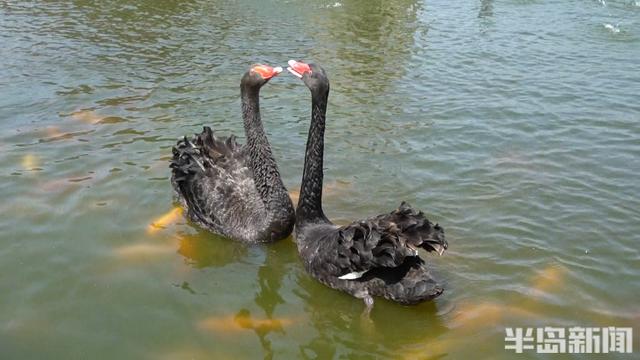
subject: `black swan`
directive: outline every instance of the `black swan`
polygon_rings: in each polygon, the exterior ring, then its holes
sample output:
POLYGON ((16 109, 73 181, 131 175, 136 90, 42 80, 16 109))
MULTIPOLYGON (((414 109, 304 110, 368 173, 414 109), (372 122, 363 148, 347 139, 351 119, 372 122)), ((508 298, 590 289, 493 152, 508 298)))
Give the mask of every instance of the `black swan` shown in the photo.
POLYGON ((185 137, 179 141, 173 149, 173 157, 171 161, 172 175, 171 181, 177 198, 186 211, 187 216, 191 221, 212 232, 246 243, 257 243, 272 242, 289 236, 293 230, 295 214, 292 202, 282 181, 261 121, 259 106, 259 92, 261 87, 283 70, 279 67, 275 68, 264 65, 255 65, 243 75, 240 86, 242 106, 242 113, 247 144, 239 145, 233 135, 227 138, 215 137, 210 127, 205 127, 202 133, 196 135, 190 140, 185 137))
POLYGON ((443 292, 443 288, 435 282, 418 253, 417 247, 442 254, 448 247, 443 230, 438 224, 433 224, 420 212, 413 209, 405 202, 392 212, 352 223, 342 227, 335 225, 328 220, 322 209, 323 161, 325 118, 329 88, 329 81, 324 70, 317 65, 290 60, 288 70, 303 81, 310 90, 312 98, 312 117, 307 142, 300 196, 296 210, 295 237, 299 254, 307 271, 320 282, 332 288, 341 290, 365 301, 367 315, 373 306, 373 296, 379 296, 402 304, 411 305, 435 298, 443 292))

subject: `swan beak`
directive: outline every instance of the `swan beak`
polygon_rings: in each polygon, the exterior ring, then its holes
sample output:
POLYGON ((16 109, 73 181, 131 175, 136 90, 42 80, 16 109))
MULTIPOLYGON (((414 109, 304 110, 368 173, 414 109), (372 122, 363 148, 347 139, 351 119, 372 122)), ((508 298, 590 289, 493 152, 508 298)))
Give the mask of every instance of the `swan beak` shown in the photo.
POLYGON ((311 69, 309 65, 302 62, 297 61, 293 60, 289 60, 287 70, 295 76, 299 78, 303 78, 302 77, 306 72, 311 73, 311 69))
POLYGON ((287 69, 290 73, 299 78, 303 78, 301 77, 303 76, 293 70, 291 67, 287 67, 287 69))
POLYGON ((252 67, 250 71, 258 73, 263 79, 268 80, 276 76, 282 72, 282 67, 271 67, 267 65, 266 65, 259 64, 252 67))

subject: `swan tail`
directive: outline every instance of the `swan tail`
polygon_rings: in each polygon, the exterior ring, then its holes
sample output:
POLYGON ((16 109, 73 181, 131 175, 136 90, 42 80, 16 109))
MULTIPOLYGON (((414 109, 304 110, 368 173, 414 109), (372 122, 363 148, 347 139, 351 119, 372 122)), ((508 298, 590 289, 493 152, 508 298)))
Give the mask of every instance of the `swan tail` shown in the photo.
POLYGON ((192 174, 205 171, 205 166, 202 155, 201 149, 185 136, 177 142, 176 146, 173 147, 172 152, 173 156, 170 163, 170 168, 172 169, 173 181, 175 182, 179 182, 183 181, 192 174))
POLYGON ((340 279, 346 279, 353 280, 359 278, 369 271, 376 268, 393 268, 402 264, 407 256, 415 256, 414 250, 403 245, 399 242, 399 238, 393 233, 379 227, 377 222, 365 221, 356 222, 339 230, 338 243, 337 264, 340 269, 340 279))
POLYGON ((407 257, 418 257, 418 248, 422 248, 428 251, 434 251, 441 255, 449 247, 444 235, 444 230, 438 224, 434 224, 425 217, 423 212, 414 210, 408 203, 402 202, 398 208, 390 213, 381 215, 371 219, 358 221, 339 229, 337 242, 339 251, 338 257, 342 270, 340 276, 346 279, 358 278, 357 274, 376 267, 389 268, 400 266, 407 257))
POLYGON ((195 134, 191 140, 185 137, 179 140, 172 150, 173 155, 170 166, 173 170, 173 177, 174 181, 179 182, 197 173, 203 173, 212 168, 223 165, 225 161, 233 159, 241 155, 241 146, 236 142, 236 138, 233 134, 227 138, 222 138, 216 137, 210 127, 205 126, 200 134, 195 134))
POLYGON ((422 212, 415 210, 404 201, 396 210, 370 219, 358 221, 337 229, 333 239, 325 239, 319 244, 318 252, 324 254, 312 267, 333 275, 333 282, 336 287, 348 289, 368 289, 371 295, 382 296, 391 300, 406 304, 414 304, 431 299, 441 294, 443 290, 431 276, 423 259, 419 255, 417 247, 430 251, 443 252, 448 246, 442 229, 439 225, 431 223, 422 212))
MULTIPOLYGON (((357 222, 339 229, 337 233, 337 246, 333 243, 334 252, 319 250, 327 255, 312 267, 333 273, 335 277, 326 281, 330 284, 355 294, 364 289, 372 295, 379 296, 404 304, 415 304, 435 298, 443 292, 443 288, 433 279, 423 259, 419 257, 416 248, 410 242, 416 240, 403 234, 399 225, 390 223, 388 219, 378 218, 357 222)), ((384 216, 398 216, 393 213, 384 216)))
POLYGON ((441 254, 447 249, 448 245, 444 237, 444 231, 439 225, 431 223, 422 212, 415 210, 404 201, 397 209, 388 214, 381 215, 371 219, 363 220, 338 228, 333 234, 334 239, 322 241, 319 251, 327 255, 323 260, 335 265, 333 274, 341 280, 353 280, 361 278, 368 272, 379 268, 383 271, 403 266, 408 258, 417 258, 411 261, 423 262, 418 253, 418 247, 441 254))
POLYGON ((231 134, 228 138, 216 137, 210 127, 205 126, 201 134, 197 134, 195 137, 195 143, 202 148, 203 152, 213 159, 216 160, 222 160, 222 158, 231 159, 237 154, 240 147, 236 140, 235 136, 231 134))
POLYGON ((225 183, 224 179, 234 173, 243 174, 244 162, 242 148, 237 142, 233 135, 226 138, 216 137, 210 127, 204 127, 202 132, 190 138, 184 137, 178 141, 171 151, 173 155, 169 165, 172 170, 171 182, 175 197, 183 207, 188 218, 192 221, 216 233, 225 234, 224 227, 218 209, 226 194, 232 191, 225 183))
POLYGON ((397 209, 388 214, 379 216, 377 219, 381 226, 387 228, 391 231, 397 233, 398 235, 407 246, 414 249, 418 247, 426 250, 430 252, 436 252, 441 256, 448 247, 448 244, 445 238, 443 229, 438 223, 434 224, 427 219, 422 211, 415 210, 407 203, 403 201, 397 209))

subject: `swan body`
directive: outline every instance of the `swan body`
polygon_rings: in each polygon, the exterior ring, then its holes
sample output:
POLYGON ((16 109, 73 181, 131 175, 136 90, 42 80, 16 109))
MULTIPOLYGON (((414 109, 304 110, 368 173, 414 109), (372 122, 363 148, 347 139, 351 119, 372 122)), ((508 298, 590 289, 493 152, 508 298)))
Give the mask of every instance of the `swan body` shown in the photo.
POLYGON ((443 292, 443 288, 432 277, 424 260, 418 255, 418 247, 441 255, 448 247, 442 227, 429 221, 421 211, 417 211, 404 201, 392 212, 357 221, 345 226, 337 226, 330 222, 324 214, 321 203, 322 197, 324 135, 326 107, 329 91, 329 82, 325 72, 320 66, 290 60, 288 70, 301 79, 312 93, 312 118, 308 137, 300 196, 296 210, 295 238, 300 256, 307 272, 323 284, 364 300, 369 312, 373 304, 373 296, 379 296, 403 304, 411 305, 435 298, 443 292))
POLYGON ((380 296, 404 304, 416 304, 433 298, 441 294, 443 289, 430 275, 425 263, 418 255, 418 248, 440 252, 444 251, 444 234, 442 228, 429 222, 422 213, 416 211, 408 204, 404 202, 396 210, 373 218, 357 221, 345 226, 338 226, 325 222, 310 224, 296 228, 295 235, 301 257, 308 272, 322 283, 330 287, 344 291, 356 297, 365 299, 370 296, 380 296))
POLYGON ((241 84, 243 119, 247 141, 245 145, 239 145, 233 135, 226 138, 216 137, 210 127, 204 127, 203 131, 190 139, 183 137, 173 149, 173 157, 171 161, 172 174, 171 181, 176 197, 183 207, 188 218, 198 225, 214 233, 247 243, 271 242, 287 237, 292 232, 295 219, 293 205, 283 184, 261 121, 259 110, 259 89, 272 77, 278 74, 282 69, 259 65, 254 67, 243 76, 241 84))

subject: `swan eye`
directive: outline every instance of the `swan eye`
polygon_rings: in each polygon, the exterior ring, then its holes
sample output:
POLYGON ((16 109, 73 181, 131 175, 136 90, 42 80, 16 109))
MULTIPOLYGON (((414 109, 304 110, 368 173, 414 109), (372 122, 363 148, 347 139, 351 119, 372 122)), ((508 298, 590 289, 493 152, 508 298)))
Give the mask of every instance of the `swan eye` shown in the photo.
POLYGON ((274 68, 270 66, 260 64, 262 65, 256 65, 252 67, 251 71, 254 73, 258 73, 263 79, 267 80, 277 75, 281 72, 282 72, 282 68, 280 67, 276 67, 274 68))

